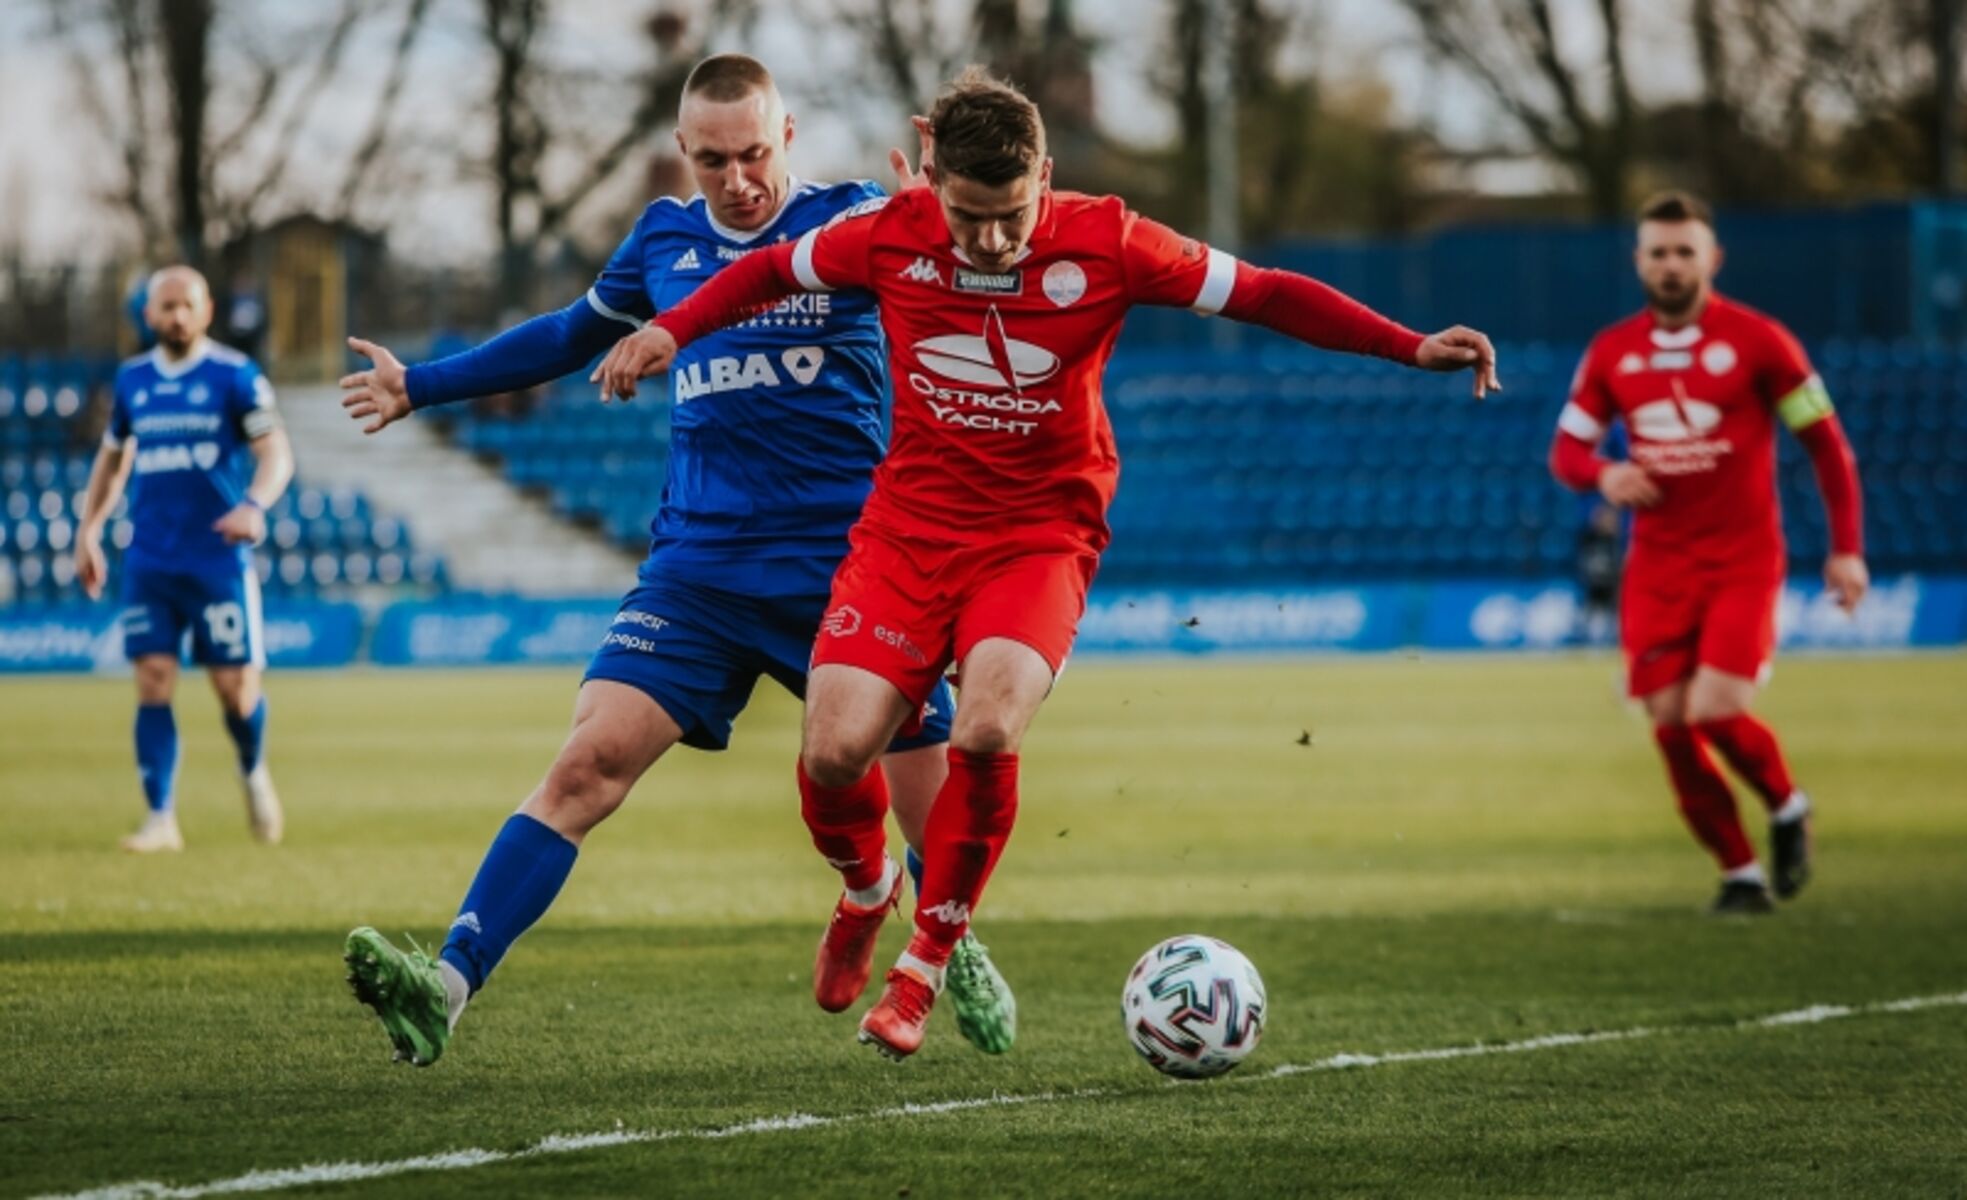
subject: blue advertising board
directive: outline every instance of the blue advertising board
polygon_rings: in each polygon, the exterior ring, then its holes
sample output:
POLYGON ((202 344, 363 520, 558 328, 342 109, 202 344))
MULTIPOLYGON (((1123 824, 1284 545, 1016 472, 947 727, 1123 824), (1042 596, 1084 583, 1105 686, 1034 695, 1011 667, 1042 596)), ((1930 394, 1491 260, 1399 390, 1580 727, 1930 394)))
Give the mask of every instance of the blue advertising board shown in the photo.
MULTIPOLYGON (((124 662, 118 610, 108 606, 69 606, 0 610, 0 673, 118 670, 124 662)), ((364 629, 362 609, 351 603, 274 603, 266 606, 262 618, 268 666, 281 669, 344 666, 356 660, 364 629)))

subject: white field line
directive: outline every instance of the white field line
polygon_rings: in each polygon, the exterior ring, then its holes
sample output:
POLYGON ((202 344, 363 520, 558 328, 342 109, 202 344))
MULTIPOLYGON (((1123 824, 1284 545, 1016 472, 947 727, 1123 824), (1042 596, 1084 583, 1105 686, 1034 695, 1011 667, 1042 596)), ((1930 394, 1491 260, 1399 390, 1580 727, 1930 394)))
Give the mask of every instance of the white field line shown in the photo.
MULTIPOLYGON (((830 1116, 793 1112, 720 1127, 614 1131, 550 1136, 522 1149, 506 1151, 473 1148, 387 1161, 325 1163, 258 1171, 204 1183, 178 1186, 152 1181, 133 1181, 39 1200, 190 1200, 201 1197, 276 1191, 299 1187, 368 1180, 416 1172, 463 1170, 502 1162, 640 1143, 726 1139, 981 1109, 1149 1094, 1142 1088, 1099 1088, 1069 1091, 1011 1094, 896 1106, 830 1116)), ((1819 1005, 1742 1020, 1731 1025, 1682 1025, 1552 1034, 1522 1040, 1381 1053, 1342 1053, 1304 1064, 1285 1064, 1257 1074, 1232 1078, 1234 1082, 1254 1083, 1303 1074, 1533 1052, 1601 1043, 1681 1036, 1723 1030, 1746 1030, 1811 1025, 1845 1018, 1905 1014, 1938 1008, 1967 1007, 1967 991, 1858 1005, 1819 1005)), ((1200 1086, 1170 1082, 1170 1087, 1200 1086)))

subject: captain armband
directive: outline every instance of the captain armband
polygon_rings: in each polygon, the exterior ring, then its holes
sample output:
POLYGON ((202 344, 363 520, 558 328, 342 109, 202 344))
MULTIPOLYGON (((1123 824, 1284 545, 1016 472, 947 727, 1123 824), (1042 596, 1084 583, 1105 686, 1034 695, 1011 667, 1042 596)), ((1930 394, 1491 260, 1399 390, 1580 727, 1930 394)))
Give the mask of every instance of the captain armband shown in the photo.
POLYGON ((1820 376, 1814 374, 1777 402, 1775 407, 1778 416, 1792 432, 1799 432, 1834 414, 1834 407, 1820 376))

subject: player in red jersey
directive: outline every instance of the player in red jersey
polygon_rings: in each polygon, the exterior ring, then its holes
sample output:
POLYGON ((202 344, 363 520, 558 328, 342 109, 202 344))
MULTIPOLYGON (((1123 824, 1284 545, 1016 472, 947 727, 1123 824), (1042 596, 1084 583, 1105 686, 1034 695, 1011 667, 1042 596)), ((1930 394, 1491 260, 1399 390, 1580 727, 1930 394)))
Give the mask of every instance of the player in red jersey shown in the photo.
POLYGON ((621 394, 668 363, 678 346, 792 292, 861 288, 879 295, 895 394, 892 442, 839 572, 814 653, 798 779, 814 843, 846 884, 816 963, 815 998, 831 1012, 847 1008, 867 985, 875 935, 887 907, 898 905, 899 873, 884 851, 885 784, 871 765, 951 662, 960 669, 962 700, 952 729, 949 779, 931 810, 914 935, 859 1035, 895 1059, 917 1049, 951 949, 966 927, 1014 823, 1020 740, 1067 658, 1108 531, 1105 516, 1119 473, 1114 440, 1100 397, 1100 377, 1127 311, 1136 304, 1178 306, 1267 325, 1313 344, 1444 371, 1473 368, 1477 396, 1498 385, 1488 339, 1460 326, 1426 338, 1303 276, 1251 267, 1130 212, 1121 200, 1053 191, 1040 114, 1023 95, 974 68, 943 92, 929 120, 931 188, 905 190, 863 214, 747 257, 613 352, 596 373, 605 393, 621 394))
POLYGON ((1869 585, 1862 552, 1861 501, 1854 460, 1826 391, 1795 338, 1776 320, 1715 294, 1712 281, 1723 260, 1707 207, 1694 197, 1668 192, 1642 209, 1636 260, 1648 307, 1597 335, 1585 354, 1551 447, 1552 470, 1563 483, 1637 510, 1622 590, 1621 631, 1630 691, 1647 708, 1681 811, 1698 840, 1714 854, 1724 874, 1715 912, 1772 912, 1767 881, 1741 823, 1729 786, 1708 751, 1711 746, 1757 791, 1770 813, 1775 893, 1792 898, 1810 877, 1810 800, 1794 783, 1774 733, 1748 711, 1771 666, 1786 556, 1774 476, 1776 422, 1787 425, 1809 454, 1828 514, 1831 550, 1823 576, 1844 609, 1853 610, 1869 585), (1630 432, 1630 462, 1604 462, 1594 452, 1610 423, 1620 418, 1630 432))

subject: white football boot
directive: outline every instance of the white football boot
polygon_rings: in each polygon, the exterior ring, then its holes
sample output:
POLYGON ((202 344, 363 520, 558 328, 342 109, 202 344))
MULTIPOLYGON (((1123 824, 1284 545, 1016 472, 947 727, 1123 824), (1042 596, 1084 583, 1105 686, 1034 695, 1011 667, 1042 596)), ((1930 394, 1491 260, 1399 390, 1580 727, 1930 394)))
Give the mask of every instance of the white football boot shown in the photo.
POLYGON ((174 811, 151 812, 137 831, 121 839, 121 848, 127 852, 144 854, 163 852, 181 852, 184 844, 174 811))
POLYGON ((284 825, 283 811, 267 765, 263 762, 251 772, 241 777, 252 833, 259 842, 270 845, 277 844, 282 840, 284 825))

